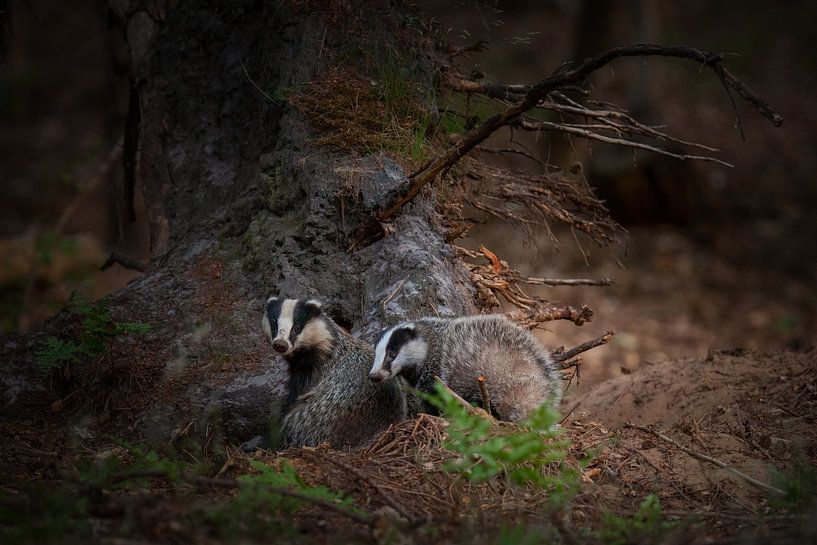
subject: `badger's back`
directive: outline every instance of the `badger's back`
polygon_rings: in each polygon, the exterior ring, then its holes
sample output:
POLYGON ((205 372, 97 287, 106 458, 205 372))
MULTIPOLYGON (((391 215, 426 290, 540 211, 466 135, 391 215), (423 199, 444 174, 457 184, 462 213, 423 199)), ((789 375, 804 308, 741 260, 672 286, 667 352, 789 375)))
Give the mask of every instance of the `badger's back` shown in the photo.
POLYGON ((484 375, 492 407, 500 419, 510 421, 522 420, 541 404, 546 403, 557 407, 561 396, 561 379, 548 353, 530 333, 500 315, 482 315, 435 322, 434 331, 430 338, 430 354, 441 380, 468 401, 480 403, 482 398, 477 378, 484 375))
POLYGON ((375 383, 369 379, 368 372, 374 354, 370 346, 354 338, 336 325, 332 323, 335 340, 332 355, 324 365, 323 375, 308 393, 299 397, 281 423, 281 444, 283 448, 302 446, 315 446, 328 441, 334 448, 347 449, 362 446, 391 424, 406 418, 406 400, 399 381, 395 379, 382 383, 375 383))

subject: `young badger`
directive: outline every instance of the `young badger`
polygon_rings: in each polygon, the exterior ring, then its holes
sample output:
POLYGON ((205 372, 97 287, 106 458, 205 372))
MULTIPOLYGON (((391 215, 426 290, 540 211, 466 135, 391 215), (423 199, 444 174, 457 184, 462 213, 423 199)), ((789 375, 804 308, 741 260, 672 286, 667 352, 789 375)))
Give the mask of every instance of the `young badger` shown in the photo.
POLYGON ((435 374, 454 391, 469 402, 482 406, 482 396, 477 378, 484 375, 490 399, 491 411, 498 419, 512 422, 524 419, 537 407, 546 402, 557 407, 561 396, 561 378, 548 352, 526 331, 500 315, 483 315, 449 319, 428 318, 396 325, 382 334, 376 345, 374 363, 370 372, 371 379, 378 382, 400 375, 419 391, 433 392, 435 374))
POLYGON ((366 376, 374 354, 369 346, 351 336, 323 313, 319 302, 276 298, 268 299, 262 320, 262 326, 273 347, 288 365, 289 379, 287 396, 281 411, 281 447, 314 446, 327 441, 337 448, 351 448, 362 445, 390 424, 406 418, 406 400, 398 379, 373 384, 366 376))

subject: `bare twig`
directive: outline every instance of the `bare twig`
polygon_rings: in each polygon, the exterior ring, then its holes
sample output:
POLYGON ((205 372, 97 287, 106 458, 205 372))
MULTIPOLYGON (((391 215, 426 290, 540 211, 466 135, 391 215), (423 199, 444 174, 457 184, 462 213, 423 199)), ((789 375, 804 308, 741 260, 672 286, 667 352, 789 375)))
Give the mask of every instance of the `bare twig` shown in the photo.
POLYGON ((659 140, 696 148, 715 153, 721 151, 717 148, 678 138, 641 123, 625 112, 617 110, 605 109, 594 109, 588 108, 559 93, 552 94, 568 104, 563 104, 552 102, 543 102, 538 105, 539 108, 591 119, 598 119, 612 128, 616 128, 625 132, 645 135, 659 140))
POLYGON ((603 135, 578 126, 573 126, 545 121, 535 122, 520 119, 516 125, 525 130, 534 131, 547 131, 560 132, 606 143, 645 150, 658 154, 682 160, 695 160, 713 162, 731 168, 735 166, 731 164, 720 159, 708 156, 683 154, 672 152, 665 149, 640 142, 603 135))
POLYGON ((490 399, 489 394, 486 383, 486 379, 483 375, 477 376, 477 381, 479 386, 482 399, 483 408, 486 412, 490 413, 491 410, 490 405, 490 399))
POLYGON ((472 405, 444 383, 439 377, 435 376, 435 381, 442 386, 443 389, 449 394, 470 414, 487 419, 493 419, 491 414, 483 409, 472 405))
POLYGON ((411 514, 407 512, 405 508, 399 503, 372 479, 364 473, 351 465, 345 463, 333 456, 324 456, 321 458, 327 460, 338 467, 350 473, 366 483, 378 493, 384 501, 407 521, 411 522, 414 518, 411 514))
POLYGON ((408 279, 409 279, 410 275, 406 275, 397 285, 394 289, 383 301, 381 305, 383 312, 386 312, 386 308, 388 304, 399 292, 408 279))
POLYGON ((517 281, 527 284, 533 285, 556 286, 578 286, 582 285, 593 286, 609 286, 614 284, 613 280, 609 278, 594 279, 580 278, 563 279, 534 277, 520 277, 517 281))
POLYGON ((684 46, 663 46, 646 44, 614 48, 589 59, 574 68, 561 68, 547 78, 534 85, 520 101, 487 119, 479 126, 469 132, 460 140, 423 168, 410 176, 410 182, 385 206, 375 215, 382 221, 393 216, 424 187, 498 129, 515 122, 521 115, 535 107, 554 91, 585 81, 589 75, 618 58, 638 56, 661 56, 688 59, 709 67, 716 71, 724 84, 733 89, 776 126, 782 124, 782 118, 777 114, 755 93, 736 78, 723 67, 721 56, 705 51, 684 46))
POLYGON ((244 73, 247 79, 251 84, 254 87, 269 101, 276 104, 280 104, 282 101, 278 100, 270 95, 253 80, 250 76, 241 58, 238 58, 239 62, 244 73))
POLYGON ((580 354, 594 348, 608 343, 615 334, 615 331, 610 330, 600 337, 585 342, 569 350, 562 352, 553 354, 553 358, 556 363, 566 362, 580 354))
POLYGON ((668 443, 672 444, 685 453, 699 460, 711 463, 729 472, 752 485, 765 491, 780 495, 785 495, 784 491, 778 488, 758 480, 719 460, 701 453, 696 452, 682 445, 675 440, 658 431, 645 426, 631 423, 625 423, 623 427, 639 430, 643 432, 649 433, 668 443))
POLYGON ((490 98, 495 98, 503 100, 516 100, 525 96, 530 90, 530 85, 518 84, 508 84, 500 82, 481 81, 477 81, 461 77, 454 74, 448 74, 444 81, 446 86, 455 91, 470 93, 476 93, 484 95, 490 98))

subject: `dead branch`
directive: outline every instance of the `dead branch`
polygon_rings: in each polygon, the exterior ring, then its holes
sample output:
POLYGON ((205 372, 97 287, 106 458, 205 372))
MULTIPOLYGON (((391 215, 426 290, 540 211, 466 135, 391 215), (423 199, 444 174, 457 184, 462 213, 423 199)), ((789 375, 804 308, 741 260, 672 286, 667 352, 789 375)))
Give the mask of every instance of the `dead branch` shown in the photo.
POLYGON ((564 279, 532 277, 520 277, 518 281, 526 284, 535 285, 542 285, 551 287, 556 286, 577 286, 581 285, 594 286, 609 286, 614 284, 613 280, 609 278, 594 279, 580 278, 564 279))
POLYGON ((640 123, 625 111, 617 109, 610 109, 604 108, 594 109, 588 108, 566 96, 561 93, 555 92, 551 95, 566 103, 546 102, 539 103, 538 108, 585 118, 596 119, 606 124, 610 127, 629 134, 639 134, 651 137, 660 141, 676 143, 684 146, 695 147, 716 154, 720 149, 695 142, 684 140, 670 135, 653 127, 640 123))
POLYGON ((529 329, 534 329, 546 322, 557 320, 567 320, 572 322, 578 326, 590 321, 593 315, 593 311, 588 305, 583 305, 580 310, 572 306, 558 307, 540 307, 529 309, 519 309, 506 313, 510 319, 529 329))
POLYGON ((557 173, 533 175, 525 172, 512 171, 491 165, 473 162, 470 174, 476 181, 469 192, 463 196, 463 200, 477 209, 503 220, 516 223, 521 226, 536 225, 544 226, 554 239, 547 223, 550 218, 580 231, 601 245, 616 242, 616 235, 623 230, 610 216, 603 202, 596 198, 587 184, 579 180, 574 180, 557 173))
POLYGON ((553 358, 556 363, 566 362, 580 354, 594 348, 608 343, 615 334, 615 331, 610 330, 600 337, 585 342, 569 350, 561 352, 556 351, 553 355, 553 358))
POLYGON ((468 402, 446 385, 439 377, 435 376, 434 378, 436 382, 462 406, 468 413, 481 418, 494 420, 492 415, 487 411, 479 407, 475 407, 468 402))
POLYGON ((593 311, 586 304, 579 309, 570 306, 556 307, 544 299, 526 294, 519 286, 520 283, 535 285, 556 286, 595 285, 604 286, 612 284, 611 279, 557 279, 530 277, 524 277, 517 271, 509 268, 509 264, 483 245, 478 252, 458 246, 454 247, 462 257, 487 260, 487 264, 476 264, 466 263, 471 272, 471 281, 477 289, 478 297, 485 309, 500 306, 499 295, 515 306, 517 310, 506 313, 507 317, 525 328, 534 329, 549 321, 558 320, 568 320, 580 326, 592 319, 593 311))
POLYGON ((782 118, 769 107, 766 102, 722 66, 722 57, 706 51, 684 46, 663 46, 648 44, 614 48, 587 60, 574 68, 562 67, 548 77, 534 85, 519 102, 488 118, 479 126, 469 132, 459 141, 423 168, 415 172, 409 177, 410 181, 389 203, 376 213, 376 217, 382 221, 392 217, 426 185, 501 127, 514 123, 525 113, 547 99, 549 94, 565 87, 582 83, 595 71, 621 57, 664 56, 691 60, 713 69, 725 87, 733 89, 776 126, 782 125, 782 118))
POLYGON ((673 445, 690 456, 699 460, 711 463, 729 472, 752 485, 765 491, 781 495, 786 494, 783 490, 758 480, 721 461, 706 455, 693 451, 682 445, 675 440, 663 434, 658 431, 645 426, 631 423, 625 423, 623 427, 640 430, 640 431, 652 434, 660 439, 673 445))
POLYGON ((564 124, 544 121, 536 122, 520 119, 515 125, 525 130, 532 131, 548 131, 559 132, 601 142, 644 150, 681 160, 695 160, 713 162, 731 168, 735 166, 717 158, 708 156, 683 154, 672 152, 668 150, 640 142, 603 135, 581 126, 572 126, 564 124))
POLYGON ((522 84, 508 84, 500 82, 477 81, 448 73, 445 80, 445 85, 449 88, 455 91, 461 92, 482 94, 490 98, 495 98, 503 100, 517 100, 525 96, 530 90, 530 86, 522 84))

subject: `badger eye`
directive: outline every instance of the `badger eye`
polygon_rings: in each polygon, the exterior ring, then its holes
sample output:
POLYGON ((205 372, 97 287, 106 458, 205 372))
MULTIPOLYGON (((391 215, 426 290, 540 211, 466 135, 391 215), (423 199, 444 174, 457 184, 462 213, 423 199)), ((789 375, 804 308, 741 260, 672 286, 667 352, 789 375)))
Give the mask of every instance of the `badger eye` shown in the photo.
POLYGON ((387 358, 391 360, 395 358, 397 354, 396 353, 396 352, 392 350, 388 350, 386 356, 387 354, 387 358))

